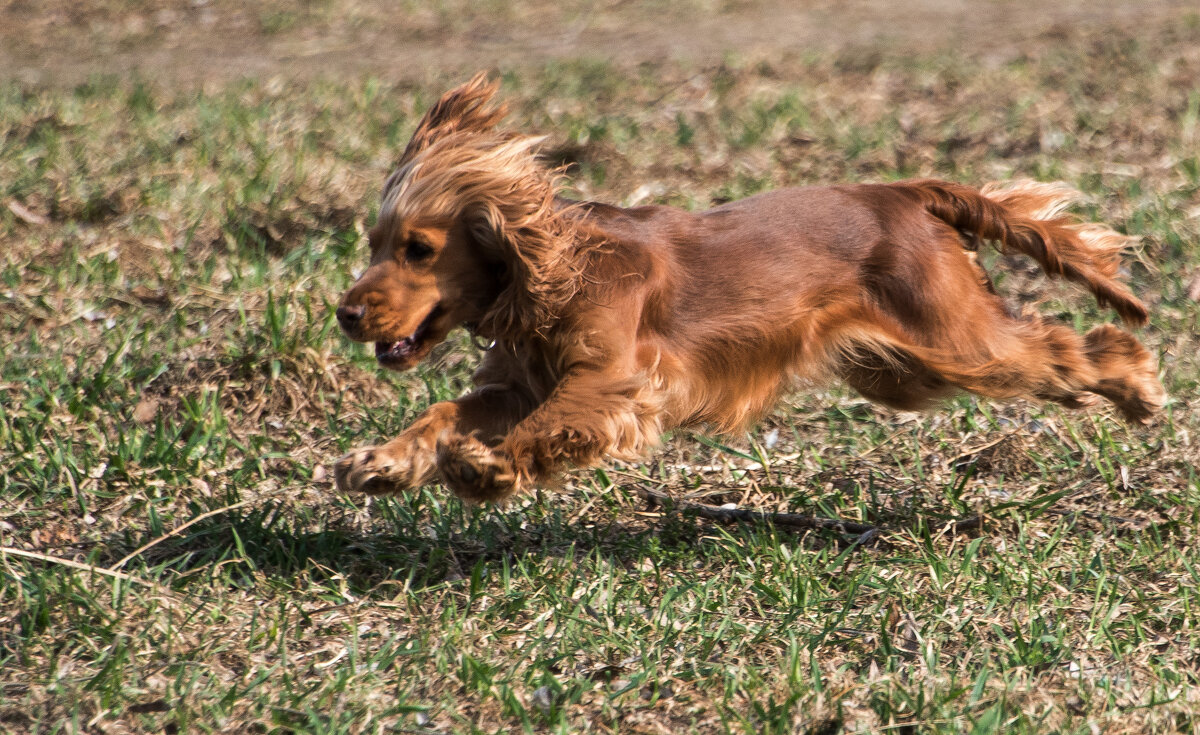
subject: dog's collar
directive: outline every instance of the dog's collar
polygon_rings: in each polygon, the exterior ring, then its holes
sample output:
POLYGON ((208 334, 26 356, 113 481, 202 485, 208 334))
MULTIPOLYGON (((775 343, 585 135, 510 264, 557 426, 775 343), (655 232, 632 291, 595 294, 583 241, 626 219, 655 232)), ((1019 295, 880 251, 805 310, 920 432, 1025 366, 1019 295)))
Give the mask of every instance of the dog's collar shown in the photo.
POLYGON ((466 323, 463 325, 468 332, 474 345, 482 351, 487 351, 492 349, 496 344, 496 339, 492 339, 486 338, 478 334, 477 329, 478 324, 472 323, 466 323))

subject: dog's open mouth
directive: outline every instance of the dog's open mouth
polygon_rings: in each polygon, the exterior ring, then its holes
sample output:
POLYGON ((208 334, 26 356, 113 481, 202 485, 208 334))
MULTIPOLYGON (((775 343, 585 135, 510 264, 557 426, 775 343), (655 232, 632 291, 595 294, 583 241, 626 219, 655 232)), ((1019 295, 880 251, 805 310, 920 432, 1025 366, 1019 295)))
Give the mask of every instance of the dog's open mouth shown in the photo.
POLYGON ((431 345, 428 338, 430 329, 436 319, 442 312, 440 305, 434 307, 431 311, 411 334, 398 341, 390 342, 379 341, 375 343, 375 353, 378 362, 387 367, 401 368, 409 366, 421 358, 431 345))

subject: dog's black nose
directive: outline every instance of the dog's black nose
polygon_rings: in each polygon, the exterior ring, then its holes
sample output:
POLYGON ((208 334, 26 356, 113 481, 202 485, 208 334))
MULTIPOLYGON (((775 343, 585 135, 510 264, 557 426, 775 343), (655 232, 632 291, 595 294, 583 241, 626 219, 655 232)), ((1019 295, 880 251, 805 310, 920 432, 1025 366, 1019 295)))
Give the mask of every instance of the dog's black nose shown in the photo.
POLYGON ((336 309, 336 318, 343 329, 349 331, 357 327, 365 312, 365 306, 360 305, 354 306, 341 306, 336 309))

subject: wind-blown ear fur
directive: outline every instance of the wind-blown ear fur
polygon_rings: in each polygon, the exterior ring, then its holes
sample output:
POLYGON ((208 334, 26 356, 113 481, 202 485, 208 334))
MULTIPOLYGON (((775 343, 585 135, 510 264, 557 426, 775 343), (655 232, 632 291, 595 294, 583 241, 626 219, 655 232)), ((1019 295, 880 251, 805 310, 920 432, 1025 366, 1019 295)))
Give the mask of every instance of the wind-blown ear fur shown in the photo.
POLYGON ((555 321, 562 306, 575 294, 579 274, 571 253, 577 236, 555 205, 553 186, 546 186, 546 180, 533 182, 527 179, 531 184, 517 197, 475 201, 462 214, 476 241, 485 252, 503 262, 507 274, 505 287, 486 315, 479 323, 480 332, 496 337, 503 335, 544 333, 546 328, 555 321))
POLYGON ((490 104, 499 88, 499 82, 488 80, 487 73, 482 71, 477 73, 467 82, 445 93, 426 113, 418 125, 409 143, 397 163, 397 168, 401 168, 441 137, 455 133, 482 133, 490 131, 507 113, 507 106, 490 104))
POLYGON ((480 331, 493 336, 542 333, 557 317, 560 308, 574 296, 578 283, 577 256, 571 252, 577 244, 578 235, 561 209, 556 197, 561 172, 544 168, 536 159, 532 149, 543 140, 539 137, 497 136, 491 141, 491 148, 478 157, 474 176, 460 178, 460 191, 469 192, 469 198, 463 198, 462 218, 483 250, 504 263, 507 275, 505 288, 479 324, 480 331))

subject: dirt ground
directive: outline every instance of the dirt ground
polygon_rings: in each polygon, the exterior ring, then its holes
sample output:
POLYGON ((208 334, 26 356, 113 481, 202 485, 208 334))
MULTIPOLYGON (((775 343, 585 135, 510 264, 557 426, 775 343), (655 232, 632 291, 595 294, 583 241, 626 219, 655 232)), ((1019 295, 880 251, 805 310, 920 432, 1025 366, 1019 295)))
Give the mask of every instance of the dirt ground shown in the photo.
POLYGON ((458 76, 478 68, 518 69, 562 59, 591 58, 627 66, 668 61, 703 64, 718 62, 731 54, 746 60, 831 53, 876 54, 946 51, 1002 61, 1043 48, 1075 32, 1102 33, 1107 29, 1153 29, 1200 22, 1200 10, 1193 0, 1066 0, 1050 3, 1032 0, 905 0, 897 3, 874 0, 673 0, 585 2, 581 0, 502 2, 498 0, 269 0, 247 3, 234 0, 0 0, 0 78, 32 85, 73 85, 96 75, 130 76, 183 86, 265 75, 293 79, 370 75, 386 80, 419 82, 458 76))

